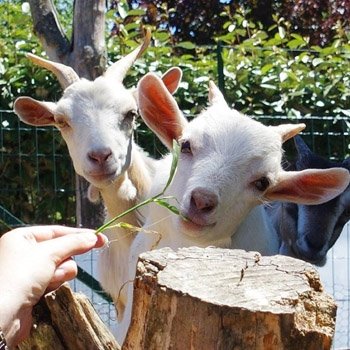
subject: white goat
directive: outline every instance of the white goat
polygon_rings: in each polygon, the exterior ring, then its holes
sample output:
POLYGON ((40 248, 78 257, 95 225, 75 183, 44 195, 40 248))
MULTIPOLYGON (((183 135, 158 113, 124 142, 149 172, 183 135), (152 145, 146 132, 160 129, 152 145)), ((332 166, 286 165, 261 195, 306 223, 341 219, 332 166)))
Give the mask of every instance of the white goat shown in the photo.
MULTIPOLYGON (((267 239, 265 228, 269 223, 265 216, 263 208, 253 212, 251 218, 246 216, 255 206, 268 201, 277 200, 308 204, 318 204, 332 199, 344 190, 350 181, 349 172, 344 168, 320 169, 311 169, 293 172, 286 172, 281 168, 282 143, 302 130, 305 124, 288 124, 276 126, 266 126, 229 108, 220 92, 214 83, 210 82, 209 99, 211 106, 190 123, 184 118, 172 96, 168 92, 159 78, 152 74, 148 74, 140 80, 138 87, 140 113, 143 119, 170 150, 173 138, 180 143, 181 153, 177 172, 170 187, 164 194, 174 196, 179 203, 180 210, 185 220, 180 216, 171 215, 162 208, 150 207, 144 227, 150 226, 162 235, 160 246, 169 246, 175 248, 191 245, 204 246, 212 245, 216 246, 259 250, 262 254, 278 253, 278 239, 267 239), (251 222, 247 223, 248 217, 251 222)), ((152 188, 151 195, 160 191, 167 181, 171 157, 167 156, 162 160, 163 164, 158 166, 152 188)), ((154 242, 155 238, 147 234, 139 235, 134 243, 144 245, 140 251, 149 249, 154 242)))
MULTIPOLYGON (((293 256, 318 265, 324 265, 326 262, 327 251, 332 247, 339 237, 345 224, 350 220, 350 185, 341 194, 330 201, 317 205, 305 205, 289 203, 276 202, 265 207, 273 225, 282 242, 279 253, 285 255, 293 256)), ((311 168, 328 169, 326 168, 342 167, 350 172, 350 157, 340 162, 332 162, 312 152, 300 136, 295 136, 294 140, 297 151, 297 158, 295 164, 291 165, 292 169, 297 170, 302 170, 311 168)))
MULTIPOLYGON (((297 172, 286 172, 281 168, 282 143, 302 130, 305 124, 291 124, 269 127, 262 124, 229 108, 218 88, 211 82, 209 88, 209 97, 210 107, 190 122, 185 119, 172 96, 168 93, 161 80, 153 74, 146 74, 137 85, 140 114, 146 123, 170 150, 175 139, 179 142, 181 151, 177 171, 171 184, 165 194, 176 198, 182 216, 171 215, 165 208, 150 204, 143 231, 139 233, 132 244, 129 263, 131 280, 134 276, 136 263, 139 254, 152 248, 156 243, 158 237, 148 233, 150 229, 159 232, 161 239, 157 246, 176 248, 190 246, 210 246, 237 248, 248 250, 255 250, 266 255, 278 253, 279 240, 270 223, 261 204, 273 200, 286 200, 299 203, 314 204, 326 201, 334 197, 344 190, 350 179, 348 171, 337 168, 325 170, 308 170, 297 172)), ((158 193, 164 188, 168 179, 172 157, 168 154, 158 165, 149 197, 158 193)), ((131 305, 128 304, 124 323, 130 323, 131 305)), ((132 294, 131 286, 128 293, 132 294)))
MULTIPOLYGON (((73 69, 67 66, 46 60, 33 55, 28 55, 33 62, 52 71, 58 78, 64 90, 63 96, 57 103, 37 101, 29 97, 20 97, 15 101, 14 108, 21 120, 29 125, 42 126, 54 125, 59 129, 67 145, 76 172, 92 184, 91 190, 98 189, 107 209, 107 221, 130 208, 149 191, 154 170, 155 160, 151 159, 134 143, 133 132, 138 109, 135 90, 126 89, 122 83, 126 72, 149 44, 150 38, 148 34, 143 44, 132 52, 108 68, 105 74, 94 81, 80 79, 73 69)), ((110 294, 116 305, 119 318, 123 313, 127 295, 121 287, 128 275, 128 268, 127 264, 130 245, 134 237, 132 233, 128 233, 122 229, 114 228, 105 232, 110 241, 109 247, 104 248, 98 256, 99 279, 104 290, 110 294)), ((161 79, 172 94, 177 89, 182 73, 177 67, 169 70, 161 79)), ((135 212, 121 219, 133 225, 139 225, 135 212)))

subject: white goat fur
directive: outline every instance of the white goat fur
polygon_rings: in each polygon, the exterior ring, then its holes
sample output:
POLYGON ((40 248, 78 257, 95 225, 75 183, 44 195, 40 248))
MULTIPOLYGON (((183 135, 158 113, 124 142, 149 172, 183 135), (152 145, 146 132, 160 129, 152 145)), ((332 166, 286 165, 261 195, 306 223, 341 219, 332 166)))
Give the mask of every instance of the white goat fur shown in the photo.
MULTIPOLYGON (((56 70, 69 68, 69 73, 72 74, 71 68, 48 61, 33 55, 29 56, 34 62, 53 71, 59 78, 64 88, 63 96, 57 103, 37 101, 29 97, 20 97, 15 102, 14 108, 21 120, 28 124, 38 126, 54 125, 60 130, 61 134, 67 145, 76 172, 92 184, 91 191, 97 190, 95 194, 100 193, 107 210, 107 221, 135 205, 138 200, 144 197, 149 190, 154 169, 155 160, 148 157, 133 141, 134 119, 137 110, 136 91, 125 88, 122 82, 127 69, 139 55, 143 48, 139 47, 130 54, 111 66, 104 75, 93 81, 78 78, 73 70, 73 80, 66 84, 61 81, 68 81, 62 72, 57 73, 56 70)), ((127 264, 130 246, 135 235, 120 228, 113 228, 105 232, 111 244, 98 252, 98 271, 101 284, 105 291, 110 294, 116 305, 119 317, 122 317, 126 300, 126 289, 120 289, 128 276, 128 268, 127 264)), ((168 71, 162 78, 170 91, 174 93, 181 78, 181 71, 176 68, 168 71)), ((136 213, 131 213, 121 219, 133 225, 138 225, 138 218, 136 213)))
MULTIPOLYGON (((180 155, 177 172, 165 195, 174 196, 177 200, 180 211, 189 221, 183 220, 180 216, 172 215, 166 209, 153 204, 149 208, 144 227, 144 232, 139 232, 132 245, 129 263, 131 280, 134 276, 136 263, 139 254, 152 248, 159 237, 146 232, 155 229, 162 237, 157 247, 166 247, 176 248, 188 246, 214 246, 255 250, 266 255, 278 253, 279 241, 260 204, 270 200, 284 200, 308 203, 316 203, 325 201, 334 196, 345 188, 349 182, 348 172, 338 168, 330 172, 321 170, 287 173, 281 168, 282 143, 304 128, 304 124, 294 125, 290 124, 273 127, 268 127, 229 108, 217 87, 211 82, 209 94, 210 106, 190 123, 183 117, 174 100, 156 76, 148 74, 139 81, 138 89, 140 113, 144 120, 170 150, 172 143, 172 139, 176 139, 185 150, 180 155), (193 195, 197 188, 204 197, 199 199, 205 201, 207 192, 209 204, 216 197, 218 202, 201 210, 193 208, 193 195), (267 178, 270 185, 261 192, 257 187, 257 180, 267 178), (328 188, 327 181, 333 175, 337 180, 333 188, 328 188), (317 177, 319 181, 314 188, 312 184, 317 177), (188 141, 191 145, 188 153, 188 141)), ((158 166, 149 197, 158 193, 164 188, 169 176, 171 158, 168 154, 158 166)), ((124 323, 129 324, 131 315, 131 305, 128 304, 124 323)), ((132 285, 128 292, 132 295, 132 285)))
MULTIPOLYGON (((150 214, 145 225, 160 232, 163 238, 159 245, 174 247, 194 245, 201 246, 214 245, 222 247, 236 246, 230 243, 231 235, 238 227, 251 208, 268 198, 252 188, 251 183, 264 175, 269 175, 272 186, 279 182, 282 138, 290 132, 290 137, 294 135, 295 127, 268 128, 228 108, 221 95, 212 86, 211 91, 212 106, 189 125, 178 111, 175 129, 179 129, 174 138, 179 139, 190 137, 193 150, 201 150, 194 165, 187 158, 187 154, 182 155, 179 165, 178 173, 168 192, 176 196, 180 202, 182 211, 186 213, 191 190, 201 182, 202 186, 215 189, 220 199, 215 215, 210 215, 203 221, 215 219, 215 226, 210 225, 192 228, 177 217, 171 217, 160 208, 149 208, 150 214), (243 185, 241 179, 245 179, 248 183, 243 185), (236 197, 237 203, 231 200, 236 197)), ((66 142, 77 173, 83 176, 100 191, 107 208, 109 217, 113 217, 131 206, 148 191, 151 181, 155 185, 150 193, 154 193, 163 188, 169 172, 170 156, 159 162, 155 179, 153 179, 155 163, 146 157, 132 141, 133 119, 128 117, 128 112, 137 110, 136 101, 132 93, 123 86, 122 79, 115 79, 115 75, 109 75, 107 70, 106 75, 92 82, 80 80, 67 87, 59 103, 39 102, 27 97, 19 98, 15 104, 15 111, 23 121, 33 125, 54 125, 59 128, 66 142), (101 164, 104 153, 108 157, 101 164)), ((150 248, 154 242, 153 237, 146 233, 139 234, 129 257, 129 248, 134 239, 131 234, 125 239, 125 231, 114 229, 106 233, 112 242, 108 249, 102 251, 99 257, 101 269, 101 285, 117 300, 121 285, 133 277, 135 264, 138 253, 150 248), (131 270, 126 272, 128 257, 131 261, 131 270), (118 236, 118 242, 112 243, 118 236)), ((260 238, 254 246, 257 237, 248 236, 241 232, 242 248, 259 250, 266 254, 272 253, 259 248, 264 240, 260 238)), ((124 319, 118 339, 121 342, 127 329, 130 310, 124 319)), ((132 214, 122 220, 136 225, 136 216, 132 214)), ((122 294, 118 304, 122 312, 126 300, 122 294)), ((259 211, 254 211, 252 215, 259 220, 264 220, 259 211)), ((173 140, 161 138, 168 147, 173 140)), ((242 227, 251 225, 245 222, 242 227)))
MULTIPOLYGON (((282 143, 302 130, 305 124, 288 124, 271 127, 266 126, 229 108, 217 87, 212 82, 209 93, 210 107, 189 123, 184 118, 171 95, 164 89, 160 79, 149 73, 140 82, 138 87, 140 112, 145 121, 170 149, 172 142, 166 137, 171 134, 181 143, 190 142, 192 154, 181 153, 176 176, 165 194, 175 196, 179 203, 182 214, 190 219, 188 223, 179 216, 171 215, 163 208, 150 207, 144 227, 161 232, 162 236, 160 246, 168 246, 176 248, 186 245, 231 247, 235 248, 256 249, 263 254, 278 253, 278 245, 271 241, 266 245, 266 226, 268 222, 261 207, 261 215, 256 211, 252 213, 252 224, 243 221, 251 210, 256 206, 270 200, 281 200, 301 203, 316 204, 333 198, 345 188, 349 181, 349 174, 345 169, 311 170, 296 172, 286 172, 281 168, 282 150, 282 143), (191 213, 192 192, 197 188, 204 188, 218 197, 218 205, 209 213, 191 213), (268 179, 269 184, 266 190, 260 192, 254 184, 263 177, 268 179), (173 120, 161 122, 165 108, 171 111, 173 120), (338 180, 332 187, 328 186, 327 178, 333 176, 338 180), (236 241, 234 233, 240 228, 245 234, 236 241), (149 91, 157 87, 159 96, 151 97, 149 91), (314 186, 310 183, 316 178, 320 182, 314 186), (163 99, 167 99, 168 106, 164 108, 163 99), (258 236, 259 231, 265 232, 262 238, 258 236), (259 221, 259 227, 254 226, 259 221)), ((171 157, 169 154, 157 168, 150 196, 160 192, 168 178, 171 157)), ((146 234, 138 236, 137 241, 153 240, 151 246, 156 238, 146 234)))

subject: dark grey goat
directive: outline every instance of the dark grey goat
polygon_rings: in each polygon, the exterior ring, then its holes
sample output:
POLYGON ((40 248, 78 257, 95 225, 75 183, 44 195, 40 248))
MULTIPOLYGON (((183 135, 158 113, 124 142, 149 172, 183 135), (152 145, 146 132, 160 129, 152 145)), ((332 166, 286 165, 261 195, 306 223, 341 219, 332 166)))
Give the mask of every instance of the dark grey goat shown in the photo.
MULTIPOLYGON (((290 203, 275 202, 266 206, 265 208, 281 240, 280 254, 293 256, 318 265, 325 264, 327 251, 332 247, 339 237, 345 224, 350 220, 350 187, 349 185, 343 193, 331 200, 323 204, 315 205, 305 205, 290 203)), ((296 162, 288 169, 299 171, 310 168, 324 169, 338 167, 342 167, 350 171, 350 157, 341 162, 332 162, 312 152, 300 136, 293 137, 298 154, 296 162)))

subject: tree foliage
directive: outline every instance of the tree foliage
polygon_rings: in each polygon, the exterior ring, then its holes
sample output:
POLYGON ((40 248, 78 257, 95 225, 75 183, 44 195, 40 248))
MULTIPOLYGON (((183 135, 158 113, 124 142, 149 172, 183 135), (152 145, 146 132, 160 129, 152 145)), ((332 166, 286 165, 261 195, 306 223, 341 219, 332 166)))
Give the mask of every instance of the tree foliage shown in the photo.
POLYGON ((281 7, 280 14, 289 20, 294 31, 296 31, 302 35, 306 35, 310 37, 310 42, 324 47, 334 39, 332 38, 346 35, 345 31, 350 31, 350 0, 285 0, 281 2, 281 7))
MULTIPOLYGON (((226 22, 227 18, 243 12, 246 18, 255 23, 260 22, 266 31, 274 24, 276 15, 286 20, 296 34, 309 36, 310 43, 317 45, 324 46, 331 42, 335 36, 344 35, 350 30, 350 0, 238 0, 201 0, 195 1, 187 0, 114 0, 111 6, 120 16, 120 10, 126 1, 131 8, 144 10, 144 23, 155 25, 158 28, 167 28, 171 32, 173 41, 184 41, 189 40, 197 44, 206 44, 213 43, 215 36, 222 34, 223 30, 222 24, 226 22)), ((116 33, 119 25, 115 25, 116 33)))

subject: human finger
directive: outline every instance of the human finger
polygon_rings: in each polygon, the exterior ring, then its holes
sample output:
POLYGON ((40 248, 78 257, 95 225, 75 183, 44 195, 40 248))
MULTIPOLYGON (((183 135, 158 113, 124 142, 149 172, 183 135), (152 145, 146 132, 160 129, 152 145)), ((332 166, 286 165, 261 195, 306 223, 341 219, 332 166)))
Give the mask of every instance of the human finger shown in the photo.
POLYGON ((99 237, 92 231, 90 232, 85 232, 78 234, 71 234, 59 237, 55 239, 45 241, 40 243, 40 246, 50 255, 57 266, 65 260, 71 256, 85 253, 98 245, 101 241, 101 237, 99 237))
POLYGON ((108 237, 101 233, 95 233, 97 236, 97 240, 96 244, 94 248, 100 248, 108 244, 109 240, 108 241, 108 237))
POLYGON ((60 287, 64 282, 58 281, 57 282, 53 282, 48 285, 46 289, 45 294, 54 291, 60 287))
POLYGON ((78 228, 55 225, 51 226, 38 226, 39 231, 36 231, 35 236, 38 242, 42 241, 56 238, 71 234, 93 234, 97 236, 96 244, 93 248, 99 248, 103 246, 108 242, 108 238, 104 234, 100 233, 96 233, 94 230, 86 228, 78 228))
POLYGON ((94 233, 94 230, 89 229, 85 228, 80 228, 61 226, 57 225, 54 225, 50 226, 41 226, 33 227, 33 234, 38 242, 39 242, 60 237, 71 234, 90 233, 94 233))
POLYGON ((50 283, 63 282, 68 281, 73 279, 77 276, 78 270, 76 262, 71 258, 68 258, 68 259, 64 261, 59 265, 55 271, 50 283))
POLYGON ((84 228, 79 228, 69 227, 57 225, 48 225, 44 226, 28 226, 15 229, 10 234, 16 234, 24 236, 29 238, 33 237, 37 242, 40 242, 60 237, 65 235, 72 234, 88 232, 94 232, 93 230, 84 228))

